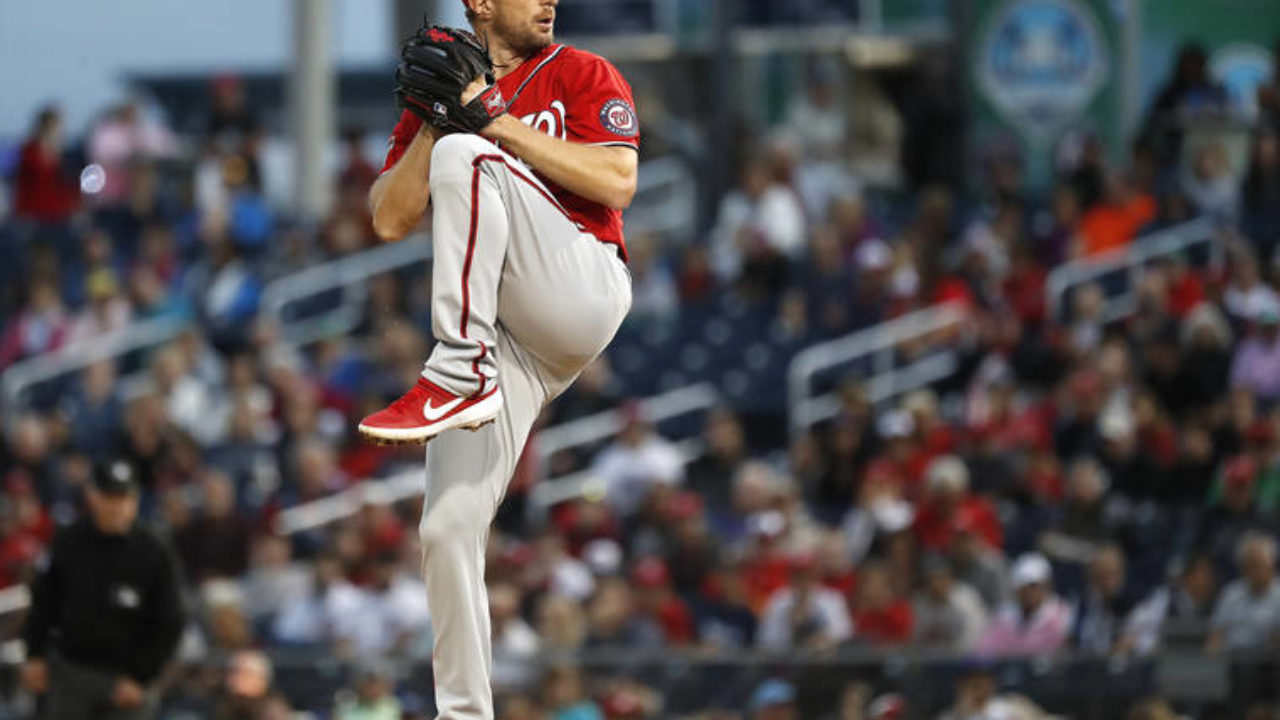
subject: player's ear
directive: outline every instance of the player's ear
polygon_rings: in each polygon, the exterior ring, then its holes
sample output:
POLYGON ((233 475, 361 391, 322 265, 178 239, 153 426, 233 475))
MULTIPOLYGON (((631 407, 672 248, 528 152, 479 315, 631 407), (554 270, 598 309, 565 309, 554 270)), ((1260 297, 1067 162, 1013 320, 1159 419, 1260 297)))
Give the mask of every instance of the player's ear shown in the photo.
POLYGON ((474 23, 475 20, 484 21, 488 21, 492 19, 496 10, 494 0, 472 0, 469 4, 474 23))

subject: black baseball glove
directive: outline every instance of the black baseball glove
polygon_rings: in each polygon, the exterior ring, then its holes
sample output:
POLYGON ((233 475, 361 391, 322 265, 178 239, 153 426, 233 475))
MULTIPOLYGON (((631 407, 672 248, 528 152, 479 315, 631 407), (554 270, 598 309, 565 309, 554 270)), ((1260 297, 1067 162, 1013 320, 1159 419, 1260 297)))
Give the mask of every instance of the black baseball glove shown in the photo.
POLYGON ((506 104, 494 78, 492 62, 485 47, 468 31, 439 26, 429 26, 421 29, 405 42, 396 74, 397 87, 395 92, 398 105, 415 113, 425 122, 446 132, 478 132, 506 111, 506 104), (483 78, 488 86, 465 105, 460 101, 463 90, 478 78, 483 78))

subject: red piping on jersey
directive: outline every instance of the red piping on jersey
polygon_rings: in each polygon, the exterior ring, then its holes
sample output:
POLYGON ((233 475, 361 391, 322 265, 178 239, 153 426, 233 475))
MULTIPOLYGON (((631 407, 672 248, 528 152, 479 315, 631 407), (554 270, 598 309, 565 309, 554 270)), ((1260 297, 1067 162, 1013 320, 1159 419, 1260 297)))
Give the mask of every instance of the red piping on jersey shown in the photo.
POLYGON ((559 55, 564 48, 564 45, 558 45, 548 56, 538 63, 528 75, 520 83, 512 95, 507 101, 509 107, 514 102, 524 88, 540 70, 552 60, 559 55))

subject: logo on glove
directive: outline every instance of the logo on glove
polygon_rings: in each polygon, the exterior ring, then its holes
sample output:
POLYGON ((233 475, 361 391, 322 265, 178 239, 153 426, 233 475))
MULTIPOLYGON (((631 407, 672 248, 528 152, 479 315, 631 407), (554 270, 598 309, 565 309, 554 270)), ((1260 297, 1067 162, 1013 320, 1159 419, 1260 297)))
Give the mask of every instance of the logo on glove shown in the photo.
POLYGON ((427 32, 427 38, 435 42, 445 43, 454 42, 455 39, 453 35, 438 28, 432 27, 427 32))
POLYGON ((487 113, 492 117, 496 117, 506 111, 507 108, 505 100, 497 84, 491 86, 482 92, 480 98, 487 113))

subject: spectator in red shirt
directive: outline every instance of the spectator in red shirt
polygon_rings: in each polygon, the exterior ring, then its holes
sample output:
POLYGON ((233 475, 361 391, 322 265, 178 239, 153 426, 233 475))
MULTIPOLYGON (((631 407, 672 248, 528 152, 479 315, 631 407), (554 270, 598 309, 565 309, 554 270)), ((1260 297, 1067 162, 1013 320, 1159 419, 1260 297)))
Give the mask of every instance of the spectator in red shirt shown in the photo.
POLYGON ((677 276, 677 287, 682 303, 696 303, 702 300, 714 289, 716 280, 710 266, 706 248, 696 244, 689 244, 684 249, 677 276))
POLYGON ((1017 318, 1025 326, 1031 327, 1038 326, 1046 317, 1045 283, 1047 279, 1047 271, 1038 261, 1028 245, 1019 243, 1013 246, 1011 256, 1012 261, 1009 274, 1002 282, 1002 295, 1017 318))
POLYGON ((40 545, 47 544, 53 537, 55 528, 54 523, 41 503, 34 486, 31 475, 23 469, 16 469, 7 476, 4 487, 10 503, 14 531, 29 538, 40 545))
POLYGON ((1197 306, 1204 301, 1206 294, 1204 279, 1191 268, 1186 258, 1175 254, 1166 264, 1167 277, 1168 309, 1179 319, 1183 319, 1197 306))
POLYGON ((867 644, 880 646, 905 644, 912 637, 912 613, 910 605, 904 598, 895 596, 887 569, 876 563, 868 563, 862 567, 853 605, 853 620, 856 638, 867 644))
POLYGON ((7 587, 30 579, 30 573, 43 549, 52 537, 54 524, 37 497, 29 475, 25 470, 15 469, 9 473, 4 483, 5 501, 0 504, 0 587, 7 587))
POLYGON ((39 111, 30 136, 22 147, 15 182, 14 212, 19 217, 43 223, 57 223, 66 221, 75 210, 79 201, 79 190, 75 182, 67 176, 62 167, 63 128, 60 111, 52 106, 39 111))
POLYGON ((791 558, 787 555, 783 546, 783 534, 786 529, 786 520, 782 513, 775 511, 767 511, 754 514, 748 520, 752 537, 749 553, 743 567, 743 580, 747 590, 750 606, 758 613, 776 592, 786 586, 791 570, 791 558))
POLYGON ((362 507, 356 517, 366 557, 371 558, 381 555, 394 552, 403 545, 406 532, 404 526, 390 505, 369 502, 362 507))
POLYGON ((912 414, 904 410, 892 410, 880 416, 877 422, 877 429, 882 441, 882 453, 873 463, 882 460, 888 463, 902 480, 904 495, 908 500, 918 501, 923 470, 927 467, 927 453, 917 436, 915 421, 912 414))
POLYGON ((552 522, 565 540, 570 554, 579 555, 589 542, 600 539, 617 540, 622 534, 616 518, 605 503, 587 498, 580 498, 572 502, 564 504, 554 510, 552 516, 552 522))
POLYGON ((937 394, 930 389, 921 389, 907 395, 903 402, 903 407, 911 413, 917 425, 926 449, 934 455, 954 452, 959 441, 956 431, 941 414, 937 394))
POLYGON ((339 176, 339 188, 344 189, 353 188, 365 193, 378 175, 378 169, 364 154, 362 144, 364 133, 360 128, 353 127, 346 129, 343 133, 343 146, 345 155, 344 166, 339 176))
POLYGON ((994 450, 1001 453, 1021 452, 1033 448, 1046 448, 1050 446, 1051 433, 1044 408, 1028 402, 1020 394, 1011 370, 1005 365, 1002 369, 992 371, 986 383, 976 383, 968 399, 968 411, 971 433, 992 444, 994 450))
POLYGON ((636 588, 637 612, 648 617, 661 629, 667 645, 681 646, 691 644, 695 638, 692 614, 687 606, 672 590, 670 575, 666 565, 660 558, 646 557, 638 561, 632 571, 632 578, 636 588))
POLYGON ((646 703, 645 698, 640 692, 633 688, 624 686, 615 689, 604 696, 601 705, 606 720, 643 720, 647 717, 651 717, 648 705, 653 703, 646 703))
POLYGON ((676 506, 668 511, 671 519, 671 529, 666 546, 666 557, 673 584, 678 593, 686 597, 696 592, 704 583, 716 565, 719 553, 716 539, 710 529, 703 512, 700 498, 692 493, 677 493, 669 504, 676 506))
POLYGON ((1001 526, 989 501, 969 493, 969 472, 963 461, 956 456, 948 455, 935 459, 927 471, 927 492, 916 516, 914 529, 918 540, 924 549, 942 551, 951 543, 958 516, 964 516, 968 526, 973 528, 991 548, 1000 548, 1003 540, 1001 526))
POLYGON ((957 433, 940 414, 937 395, 931 390, 923 389, 907 394, 902 403, 902 408, 910 414, 919 443, 908 465, 913 477, 920 478, 934 458, 940 455, 955 452, 958 444, 957 433))

